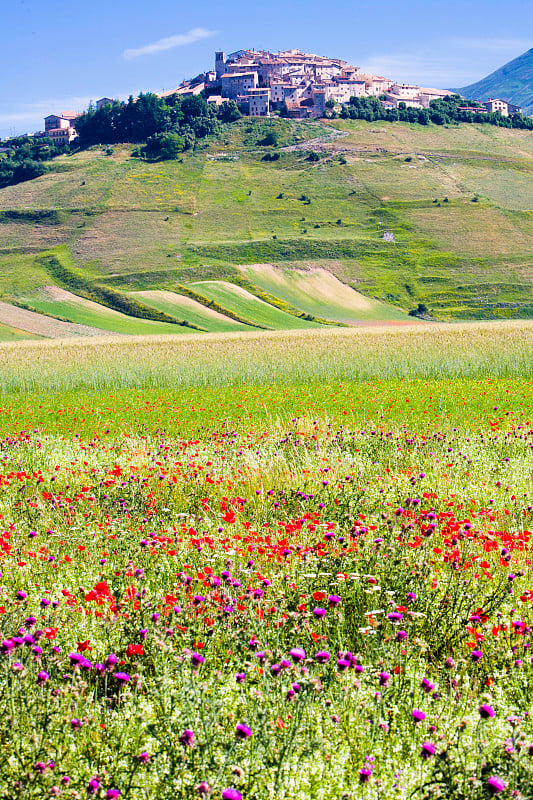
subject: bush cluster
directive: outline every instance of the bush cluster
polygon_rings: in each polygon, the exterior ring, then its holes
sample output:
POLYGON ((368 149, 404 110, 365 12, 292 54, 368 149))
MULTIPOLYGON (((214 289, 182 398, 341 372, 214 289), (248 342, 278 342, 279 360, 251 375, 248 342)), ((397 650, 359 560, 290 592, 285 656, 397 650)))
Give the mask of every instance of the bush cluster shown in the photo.
POLYGON ((241 116, 235 102, 225 102, 219 107, 207 103, 204 98, 198 95, 183 98, 176 94, 163 98, 151 93, 141 94, 135 99, 131 95, 127 102, 116 101, 97 110, 90 106, 88 110, 76 120, 76 129, 78 133, 80 146, 85 147, 97 144, 106 144, 122 142, 147 143, 144 155, 150 158, 175 158, 178 153, 193 147, 196 141, 219 132, 221 124, 234 121, 241 116))
POLYGON ((361 119, 369 121, 399 121, 427 125, 431 123, 439 125, 458 123, 477 123, 494 125, 503 127, 533 130, 533 119, 519 114, 512 114, 506 118, 499 113, 485 113, 482 106, 472 101, 465 101, 460 95, 454 94, 441 99, 431 101, 429 109, 406 107, 405 103, 400 103, 398 108, 386 109, 382 106, 378 98, 373 97, 351 98, 348 105, 344 105, 338 116, 344 119, 361 119), (467 102, 471 108, 479 108, 479 112, 460 110, 467 102))
POLYGON ((5 186, 12 185, 41 176, 46 172, 45 162, 69 149, 63 146, 56 146, 50 137, 37 137, 21 136, 9 140, 5 145, 6 152, 3 158, 0 153, 0 188, 5 186))

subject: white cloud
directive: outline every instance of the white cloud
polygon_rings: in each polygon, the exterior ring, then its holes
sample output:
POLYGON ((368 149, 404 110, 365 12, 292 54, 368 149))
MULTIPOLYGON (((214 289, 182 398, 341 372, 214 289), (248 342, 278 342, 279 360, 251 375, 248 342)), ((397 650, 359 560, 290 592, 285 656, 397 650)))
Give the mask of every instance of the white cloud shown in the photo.
POLYGON ((184 34, 179 34, 164 38, 157 41, 138 48, 127 49, 122 53, 124 59, 129 60, 144 55, 149 55, 171 49, 176 47, 194 43, 202 39, 215 35, 216 31, 211 31, 201 27, 197 27, 184 34))
POLYGON ((454 37, 450 39, 438 41, 412 51, 404 51, 393 53, 371 55, 362 66, 365 72, 381 74, 399 81, 407 81, 427 86, 431 85, 441 88, 459 87, 478 81, 504 64, 520 55, 531 46, 531 41, 516 39, 491 39, 454 37))

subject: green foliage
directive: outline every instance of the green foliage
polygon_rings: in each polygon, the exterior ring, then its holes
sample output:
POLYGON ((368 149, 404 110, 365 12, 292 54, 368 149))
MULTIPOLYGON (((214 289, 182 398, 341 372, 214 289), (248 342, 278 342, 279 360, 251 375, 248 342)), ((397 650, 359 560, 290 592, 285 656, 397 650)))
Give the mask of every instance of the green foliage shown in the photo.
POLYGON ((409 315, 417 317, 425 317, 428 313, 428 309, 425 303, 418 303, 417 307, 408 311, 409 315))
POLYGON ((370 121, 386 120, 391 122, 399 121, 426 126, 431 122, 437 125, 446 125, 452 123, 475 123, 520 129, 533 130, 533 119, 517 114, 504 117, 499 113, 485 113, 483 108, 478 114, 461 110, 460 106, 465 104, 464 98, 456 94, 452 94, 444 98, 431 101, 429 109, 410 108, 404 103, 400 103, 398 108, 385 109, 376 97, 352 97, 348 105, 343 106, 339 116, 343 119, 360 119, 370 121))
POLYGON ((276 151, 277 152, 268 152, 263 155, 261 160, 267 162, 272 162, 279 161, 280 157, 280 153, 276 151))
POLYGON ((151 160, 170 160, 174 159, 183 152, 185 146, 185 142, 183 137, 176 133, 159 133, 148 137, 144 151, 144 155, 151 160))
POLYGON ((6 158, 0 158, 0 188, 4 186, 13 185, 27 181, 45 174, 47 168, 44 163, 60 154, 69 151, 68 147, 54 145, 53 141, 47 137, 28 137, 24 136, 7 140, 6 145, 10 148, 6 158))
POLYGON ((224 123, 229 123, 234 122, 242 118, 242 115, 235 101, 232 100, 228 101, 224 101, 219 108, 217 116, 224 123))
MULTIPOLYGON (((145 94, 141 93, 136 100, 131 95, 127 102, 117 101, 98 110, 92 107, 75 122, 79 137, 80 146, 85 147, 96 144, 105 144, 123 142, 146 142, 151 136, 162 134, 181 134, 184 150, 194 146, 194 141, 216 133, 220 130, 216 108, 210 105, 199 95, 183 98, 177 94, 163 99, 152 93, 145 94)), ((232 108, 226 110, 228 117, 236 117, 232 108)))
POLYGON ((279 138, 277 133, 274 129, 270 131, 268 131, 264 137, 259 143, 264 146, 278 146, 279 142, 279 138))

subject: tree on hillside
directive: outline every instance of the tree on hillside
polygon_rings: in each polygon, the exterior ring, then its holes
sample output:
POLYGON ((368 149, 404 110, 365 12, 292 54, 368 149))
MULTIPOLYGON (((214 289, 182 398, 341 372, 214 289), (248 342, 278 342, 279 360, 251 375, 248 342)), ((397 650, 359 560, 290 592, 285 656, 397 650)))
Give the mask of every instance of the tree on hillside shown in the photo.
POLYGON ((224 101, 221 105, 218 110, 218 118, 224 123, 230 123, 238 120, 242 118, 242 115, 235 101, 231 100, 229 101, 224 101))
POLYGON ((176 133, 158 133, 148 137, 144 150, 144 154, 147 158, 155 160, 171 160, 175 158, 185 150, 185 145, 183 137, 176 133))

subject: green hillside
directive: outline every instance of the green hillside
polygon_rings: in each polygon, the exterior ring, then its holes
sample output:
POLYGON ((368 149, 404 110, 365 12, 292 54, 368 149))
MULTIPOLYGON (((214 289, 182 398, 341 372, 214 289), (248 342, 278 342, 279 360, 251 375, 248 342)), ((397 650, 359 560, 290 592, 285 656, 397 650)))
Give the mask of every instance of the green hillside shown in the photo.
MULTIPOLYGON (((177 160, 150 164, 132 156, 132 147, 94 148, 55 159, 47 175, 0 191, 0 297, 2 301, 104 331, 136 333, 171 331, 178 334, 263 328, 311 327, 320 324, 356 324, 366 321, 399 322, 413 319, 406 312, 424 303, 435 319, 533 317, 533 132, 478 125, 423 126, 397 123, 338 120, 320 123, 245 119, 225 127, 224 134, 177 160), (270 129, 277 135, 278 148, 261 144, 270 129), (49 294, 53 285, 71 295, 49 294)), ((10 318, 0 317, 0 324, 19 325, 10 318)))
POLYGON ((481 101, 491 98, 500 98, 522 107, 525 115, 533 115, 533 48, 532 48, 476 83, 456 90, 462 95, 470 100, 481 101))

